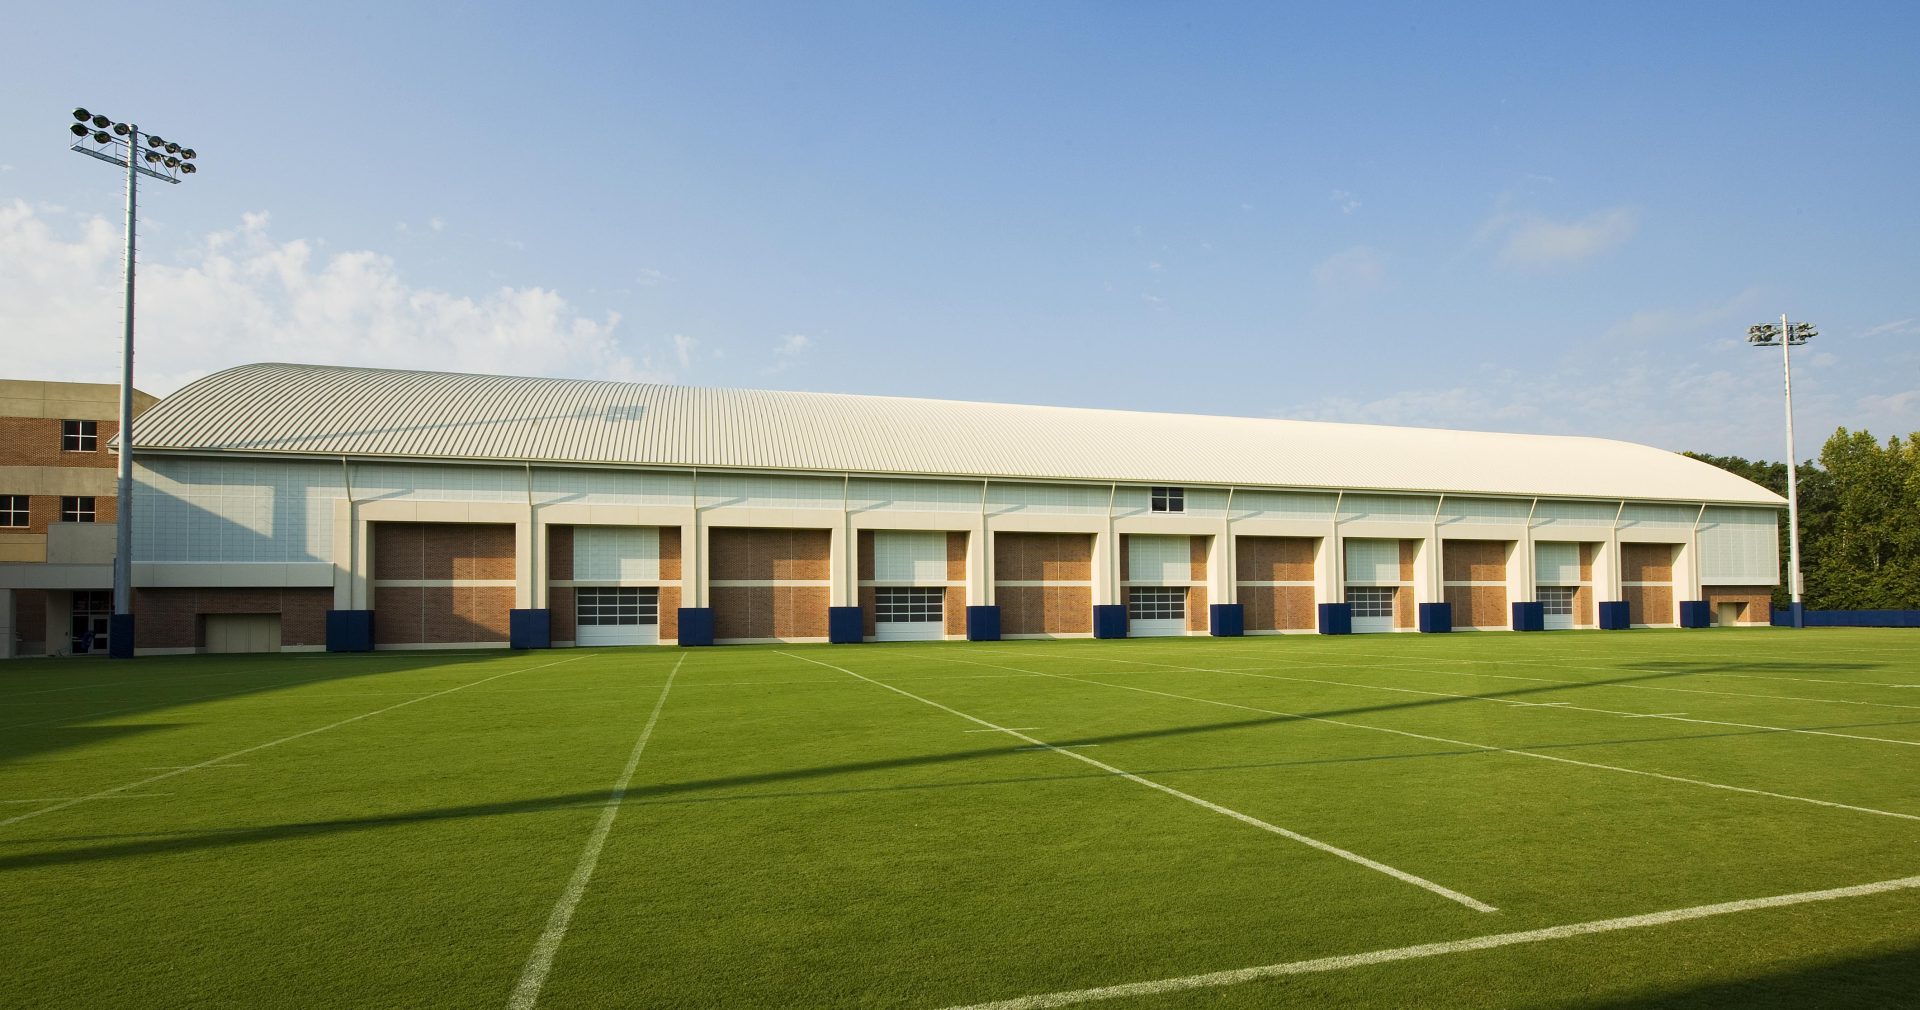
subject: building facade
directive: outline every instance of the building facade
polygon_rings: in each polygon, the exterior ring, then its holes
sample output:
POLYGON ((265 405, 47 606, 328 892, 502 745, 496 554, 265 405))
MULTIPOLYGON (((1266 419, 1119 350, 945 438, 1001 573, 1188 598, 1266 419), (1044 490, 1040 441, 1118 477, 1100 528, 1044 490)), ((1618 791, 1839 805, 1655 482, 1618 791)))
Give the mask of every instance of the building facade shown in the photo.
MULTIPOLYGON (((0 379, 0 656, 104 652, 111 605, 111 569, 117 513, 116 454, 109 445, 118 433, 118 385, 0 379)), ((135 412, 146 410, 156 399, 136 391, 135 412)))
POLYGON ((193 383, 152 410, 137 431, 134 580, 137 649, 143 654, 265 650, 1310 633, 1768 624, 1780 498, 1722 470, 1661 450, 1608 440, 815 394, 266 364, 235 368, 193 383))

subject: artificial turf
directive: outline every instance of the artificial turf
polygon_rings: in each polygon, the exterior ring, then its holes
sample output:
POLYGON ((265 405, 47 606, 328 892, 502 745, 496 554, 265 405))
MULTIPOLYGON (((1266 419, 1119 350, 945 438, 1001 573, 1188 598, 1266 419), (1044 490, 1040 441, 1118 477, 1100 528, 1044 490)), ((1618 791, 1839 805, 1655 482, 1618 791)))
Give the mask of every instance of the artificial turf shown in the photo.
MULTIPOLYGON (((1920 632, 1744 629, 1673 632, 1411 635, 177 658, 9 662, 0 675, 0 1007, 507 1007, 652 714, 659 715, 535 1000, 539 1008, 829 1006, 938 1008, 1354 954, 1909 877, 1920 864, 1920 632), (1497 908, 1482 912, 1383 868, 1497 908)), ((1508 946, 1122 997, 1097 1005, 1139 1007, 1893 1007, 1920 1001, 1920 890, 1905 889, 1508 946)))

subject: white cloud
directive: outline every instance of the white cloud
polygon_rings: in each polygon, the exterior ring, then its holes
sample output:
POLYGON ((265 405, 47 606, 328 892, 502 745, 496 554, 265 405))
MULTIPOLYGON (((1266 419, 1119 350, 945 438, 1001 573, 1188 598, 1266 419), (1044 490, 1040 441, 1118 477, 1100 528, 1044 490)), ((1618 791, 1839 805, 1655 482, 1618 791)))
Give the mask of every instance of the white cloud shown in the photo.
POLYGON ((650 287, 659 285, 668 279, 667 275, 662 271, 654 268, 643 267, 637 271, 634 284, 644 287, 650 287))
POLYGON ((777 374, 786 370, 792 365, 806 352, 814 346, 814 340, 803 334, 794 333, 783 336, 774 348, 772 363, 762 370, 764 374, 777 374))
POLYGON ((692 363, 694 349, 697 343, 694 339, 683 334, 676 334, 671 338, 677 361, 682 369, 690 368, 692 363))
POLYGON ((1629 207, 1616 207, 1573 221, 1557 221, 1535 214, 1500 213, 1491 218, 1480 230, 1479 239, 1501 239, 1499 258, 1506 265, 1524 267, 1549 267, 1582 261, 1621 245, 1634 235, 1639 225, 1639 211, 1629 207))
POLYGON ((445 223, 443 219, 437 216, 430 219, 429 224, 430 229, 435 232, 440 232, 444 231, 445 223))
MULTIPOLYGON (((617 336, 618 314, 588 318, 552 289, 504 286, 476 295, 413 286, 390 257, 366 250, 321 254, 306 240, 281 241, 271 236, 269 215, 249 213, 235 229, 213 233, 177 262, 142 261, 139 279, 139 386, 163 394, 205 373, 239 363, 272 360, 412 368, 660 380, 669 374, 645 354, 635 355, 617 336)), ((10 347, 9 371, 16 376, 85 381, 117 380, 121 323, 121 232, 100 217, 77 220, 17 200, 0 206, 0 331, 10 347)))
POLYGON ((1330 194, 1330 199, 1340 210, 1344 214, 1350 214, 1364 204, 1351 192, 1335 188, 1330 194))
POLYGON ((1357 246, 1332 255, 1316 265, 1311 272, 1311 278, 1316 287, 1325 292, 1340 294, 1360 292, 1377 286, 1385 279, 1385 267, 1379 255, 1368 246, 1357 246))
POLYGON ((1896 336, 1920 336, 1920 321, 1913 318, 1908 318, 1884 323, 1869 328, 1860 335, 1863 339, 1889 335, 1896 336))

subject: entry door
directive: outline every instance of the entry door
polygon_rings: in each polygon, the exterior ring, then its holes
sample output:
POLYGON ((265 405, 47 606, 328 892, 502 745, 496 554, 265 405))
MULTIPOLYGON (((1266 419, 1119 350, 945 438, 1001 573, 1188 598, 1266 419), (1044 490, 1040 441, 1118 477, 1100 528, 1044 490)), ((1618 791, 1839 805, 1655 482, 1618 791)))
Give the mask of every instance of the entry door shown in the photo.
POLYGON ((658 587, 581 587, 576 590, 576 644, 581 646, 657 644, 658 640, 658 587))
POLYGON ((938 587, 875 587, 875 641, 939 640, 944 637, 944 605, 945 589, 938 587))
POLYGON ((105 652, 108 646, 109 620, 112 610, 111 592, 92 589, 92 591, 75 591, 72 595, 70 630, 70 648, 75 653, 105 652))
POLYGON ((214 614, 204 617, 206 651, 210 653, 271 653, 280 651, 280 614, 214 614))
POLYGON ((1720 602, 1717 607, 1716 625, 1732 627, 1738 623, 1742 604, 1738 602, 1720 602))

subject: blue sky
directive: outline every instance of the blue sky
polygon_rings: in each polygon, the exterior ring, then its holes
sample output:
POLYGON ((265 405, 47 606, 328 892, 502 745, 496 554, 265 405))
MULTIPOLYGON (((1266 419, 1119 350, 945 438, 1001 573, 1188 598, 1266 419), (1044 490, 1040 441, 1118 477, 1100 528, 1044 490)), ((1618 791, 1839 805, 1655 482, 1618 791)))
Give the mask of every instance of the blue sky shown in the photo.
POLYGON ((1221 4, 719 4, 528 8, 333 3, 260 11, 248 6, 44 5, 16 12, 0 107, 0 328, 22 377, 113 379, 121 192, 111 169, 63 150, 67 110, 78 103, 195 145, 204 170, 181 186, 143 189, 141 385, 162 392, 219 366, 268 358, 1604 435, 1670 447, 1780 457, 1778 357, 1743 346, 1744 327, 1792 311, 1823 329, 1795 367, 1803 457, 1837 424, 1899 434, 1920 428, 1920 132, 1912 5, 1356 5, 1338 10, 1221 4), (137 66, 97 41, 111 24, 140 40, 137 66))

